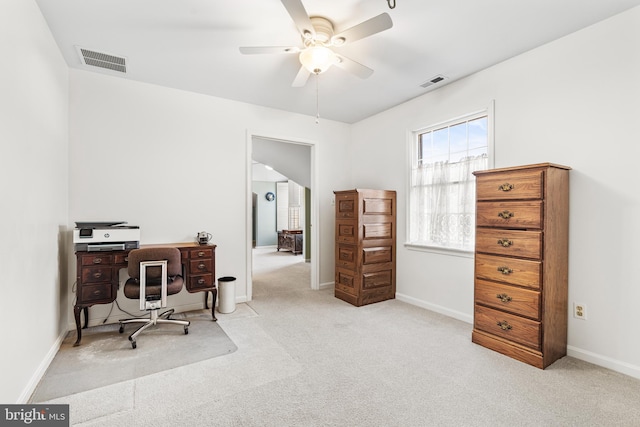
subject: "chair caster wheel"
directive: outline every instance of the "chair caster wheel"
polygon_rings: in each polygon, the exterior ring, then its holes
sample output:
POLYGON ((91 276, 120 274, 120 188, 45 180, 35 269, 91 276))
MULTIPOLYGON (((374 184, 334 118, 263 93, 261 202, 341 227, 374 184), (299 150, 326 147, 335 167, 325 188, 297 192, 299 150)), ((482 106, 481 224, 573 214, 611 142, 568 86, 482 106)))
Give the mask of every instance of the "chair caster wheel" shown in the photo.
POLYGON ((137 344, 136 341, 132 341, 131 344, 132 345, 132 349, 136 349, 137 348, 137 344))
POLYGON ((120 325, 119 329, 119 333, 123 333, 124 331, 124 326, 122 325, 120 325))
POLYGON ((186 335, 188 334, 188 326, 185 326, 184 329, 185 336, 186 335))

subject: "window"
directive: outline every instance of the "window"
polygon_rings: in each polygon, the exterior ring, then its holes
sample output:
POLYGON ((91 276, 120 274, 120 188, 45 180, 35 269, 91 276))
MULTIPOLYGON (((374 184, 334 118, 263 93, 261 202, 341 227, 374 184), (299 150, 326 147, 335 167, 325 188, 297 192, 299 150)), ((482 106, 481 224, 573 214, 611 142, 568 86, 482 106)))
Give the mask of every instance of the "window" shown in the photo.
POLYGON ((415 137, 412 142, 412 158, 409 201, 408 244, 412 246, 432 247, 462 251, 474 251, 475 205, 475 178, 472 171, 489 169, 490 143, 489 111, 483 111, 424 129, 414 133, 415 137))

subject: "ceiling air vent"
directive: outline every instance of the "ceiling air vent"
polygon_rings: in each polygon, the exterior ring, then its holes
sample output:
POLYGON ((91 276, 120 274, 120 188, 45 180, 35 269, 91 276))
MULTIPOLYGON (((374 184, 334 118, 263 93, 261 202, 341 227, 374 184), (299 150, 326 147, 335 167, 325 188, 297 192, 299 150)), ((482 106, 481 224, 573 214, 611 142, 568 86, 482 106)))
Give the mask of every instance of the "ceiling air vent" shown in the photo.
POLYGON ((124 73, 127 71, 126 58, 124 57, 114 55, 91 50, 80 47, 76 47, 77 49, 82 63, 86 65, 107 69, 124 73))
POLYGON ((421 87, 426 88, 432 85, 440 82, 446 79, 446 77, 441 75, 438 75, 420 85, 421 87))

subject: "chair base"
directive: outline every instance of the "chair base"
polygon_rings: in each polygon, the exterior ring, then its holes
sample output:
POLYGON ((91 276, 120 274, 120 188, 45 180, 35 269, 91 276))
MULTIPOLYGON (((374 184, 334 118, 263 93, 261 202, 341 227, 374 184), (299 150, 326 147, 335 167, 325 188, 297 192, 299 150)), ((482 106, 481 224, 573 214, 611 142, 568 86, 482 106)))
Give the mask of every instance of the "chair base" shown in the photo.
POLYGON ((153 310, 150 310, 150 316, 143 318, 135 318, 123 319, 119 321, 120 325, 119 332, 124 333, 124 324, 137 323, 142 323, 142 325, 128 337, 133 349, 137 348, 136 339, 139 334, 143 332, 146 329, 157 324, 176 324, 184 326, 185 335, 188 334, 188 326, 190 325, 190 321, 184 320, 170 319, 170 315, 174 313, 174 309, 168 310, 159 315, 157 309, 153 310))

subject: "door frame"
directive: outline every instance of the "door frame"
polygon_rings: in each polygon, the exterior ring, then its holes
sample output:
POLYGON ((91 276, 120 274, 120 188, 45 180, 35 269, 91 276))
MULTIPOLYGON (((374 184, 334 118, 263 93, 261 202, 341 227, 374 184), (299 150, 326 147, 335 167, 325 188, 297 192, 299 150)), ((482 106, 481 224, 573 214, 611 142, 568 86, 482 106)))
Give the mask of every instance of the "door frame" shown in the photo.
POLYGON ((319 257, 319 232, 318 228, 319 220, 318 182, 317 173, 318 146, 315 141, 296 137, 274 135, 268 132, 262 132, 247 130, 246 137, 246 210, 246 237, 245 241, 246 253, 247 301, 252 301, 252 282, 253 262, 252 249, 252 199, 253 195, 252 182, 252 156, 253 138, 267 139, 290 144, 305 145, 310 147, 310 151, 311 207, 311 224, 309 225, 311 242, 310 247, 311 254, 310 261, 311 266, 310 287, 314 290, 320 290, 318 261, 319 257))

